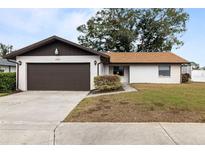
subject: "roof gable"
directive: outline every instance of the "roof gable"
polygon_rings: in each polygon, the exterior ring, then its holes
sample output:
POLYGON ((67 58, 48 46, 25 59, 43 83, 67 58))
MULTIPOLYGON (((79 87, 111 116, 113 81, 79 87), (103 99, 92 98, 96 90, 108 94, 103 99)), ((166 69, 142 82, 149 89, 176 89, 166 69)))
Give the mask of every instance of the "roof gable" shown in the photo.
POLYGON ((54 47, 58 48, 59 46, 57 45, 60 45, 61 50, 62 48, 63 55, 77 55, 81 54, 86 55, 98 55, 104 57, 109 58, 109 56, 103 53, 99 52, 93 50, 82 46, 64 39, 57 36, 53 36, 48 38, 33 44, 23 48, 10 53, 11 54, 6 55, 5 58, 10 59, 15 59, 16 56, 25 55, 23 56, 36 55, 43 55, 47 56, 48 55, 52 55, 54 52, 51 53, 51 50, 48 50, 49 48, 49 44, 50 45, 52 46, 50 48, 53 49, 54 47), (74 49, 73 51, 69 50, 66 50, 66 46, 68 49, 70 45, 70 48, 74 49), (47 50, 42 50, 44 47, 44 49, 46 48, 47 50), (38 52, 37 49, 40 49, 38 52), (57 44, 55 43, 58 42, 57 44), (32 53, 33 52, 35 53, 32 53), (69 53, 66 53, 67 52, 69 53), (77 53, 74 53, 75 52, 77 53))
POLYGON ((60 41, 58 40, 54 40, 54 41, 42 46, 36 48, 31 50, 28 52, 22 54, 21 56, 54 56, 55 54, 55 50, 57 49, 59 53, 57 54, 60 56, 70 56, 87 55, 96 55, 95 53, 89 52, 86 51, 74 46, 68 44, 60 41))

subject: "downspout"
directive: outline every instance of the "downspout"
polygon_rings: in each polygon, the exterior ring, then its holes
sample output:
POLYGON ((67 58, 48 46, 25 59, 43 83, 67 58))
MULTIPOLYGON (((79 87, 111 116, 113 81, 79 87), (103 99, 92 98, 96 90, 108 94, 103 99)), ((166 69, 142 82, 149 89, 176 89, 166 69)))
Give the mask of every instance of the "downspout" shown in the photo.
POLYGON ((103 63, 102 62, 98 62, 100 63, 97 63, 97 76, 99 76, 99 65, 103 63))
POLYGON ((16 72, 17 70, 16 75, 16 90, 19 90, 18 86, 19 88, 19 65, 23 64, 22 63, 21 61, 15 62, 17 61, 12 61, 9 59, 7 59, 8 62, 15 63, 17 65, 16 72))

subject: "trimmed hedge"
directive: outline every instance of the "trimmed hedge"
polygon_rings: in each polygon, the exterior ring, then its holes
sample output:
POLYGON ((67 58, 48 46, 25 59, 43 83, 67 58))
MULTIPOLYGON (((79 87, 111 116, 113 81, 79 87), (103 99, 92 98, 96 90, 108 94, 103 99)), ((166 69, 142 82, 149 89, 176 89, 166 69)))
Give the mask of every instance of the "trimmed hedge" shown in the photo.
POLYGON ((186 83, 189 82, 190 77, 191 78, 190 74, 186 73, 184 74, 182 74, 182 83, 186 83))
POLYGON ((5 92, 12 91, 16 89, 16 73, 14 72, 10 72, 12 73, 0 73, 0 92, 5 92))
POLYGON ((102 76, 98 76, 94 78, 94 80, 95 88, 100 91, 106 91, 117 90, 123 87, 122 86, 122 85, 120 81, 120 77, 116 75, 106 75, 102 76))

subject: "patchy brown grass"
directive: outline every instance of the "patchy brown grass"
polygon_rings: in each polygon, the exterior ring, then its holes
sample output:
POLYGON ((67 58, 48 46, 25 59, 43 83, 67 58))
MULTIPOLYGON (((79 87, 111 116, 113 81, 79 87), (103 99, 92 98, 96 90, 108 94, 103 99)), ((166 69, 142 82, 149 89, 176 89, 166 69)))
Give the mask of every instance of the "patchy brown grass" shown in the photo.
POLYGON ((189 84, 178 84, 180 85, 172 84, 167 85, 163 84, 133 84, 132 86, 139 90, 138 92, 134 92, 118 94, 104 96, 100 96, 91 98, 86 98, 65 118, 64 122, 205 122, 205 83, 191 83, 189 84))

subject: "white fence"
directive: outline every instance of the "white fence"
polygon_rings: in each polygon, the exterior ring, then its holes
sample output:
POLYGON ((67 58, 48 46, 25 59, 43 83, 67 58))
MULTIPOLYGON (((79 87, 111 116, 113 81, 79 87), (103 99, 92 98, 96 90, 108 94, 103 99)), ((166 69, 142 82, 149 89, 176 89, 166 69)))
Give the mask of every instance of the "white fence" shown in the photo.
POLYGON ((205 82, 205 70, 192 70, 191 78, 193 79, 190 79, 194 82, 205 82))

